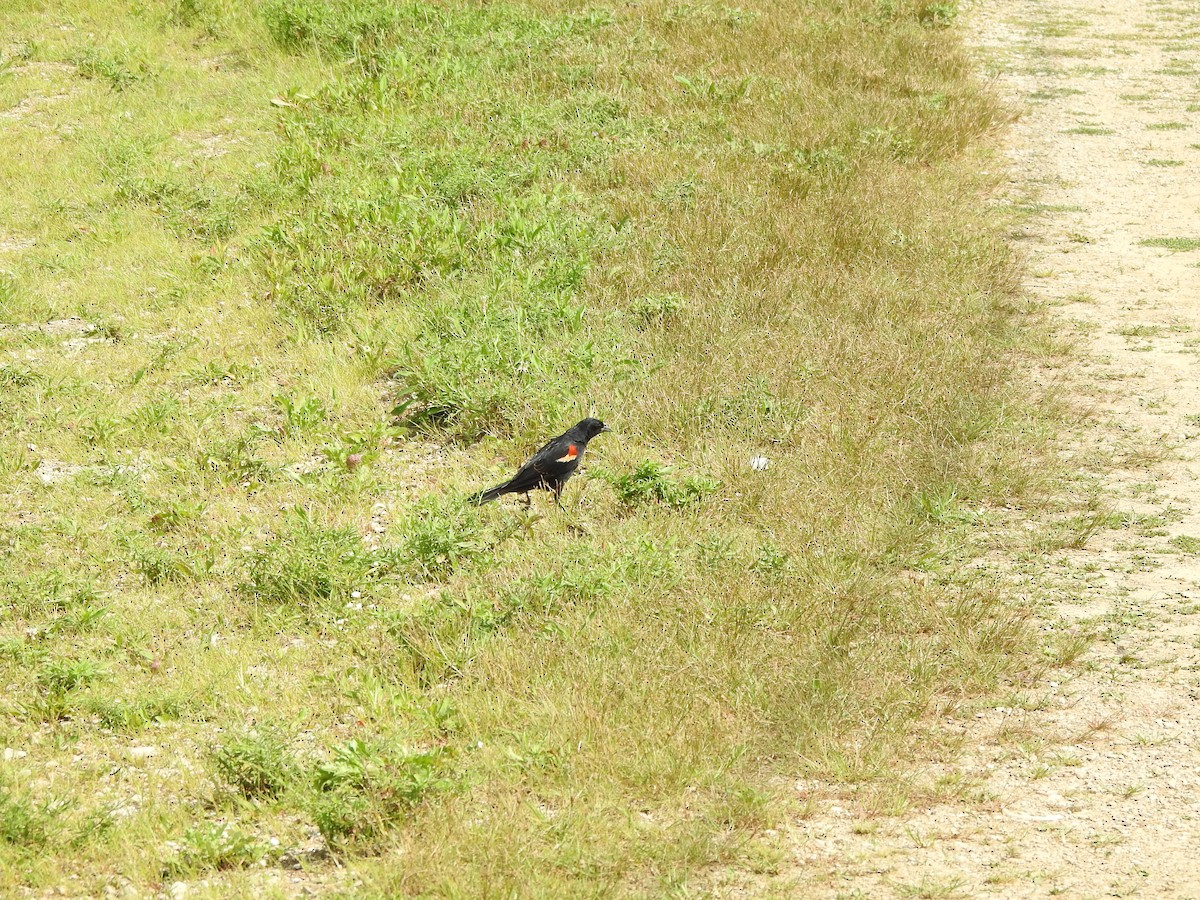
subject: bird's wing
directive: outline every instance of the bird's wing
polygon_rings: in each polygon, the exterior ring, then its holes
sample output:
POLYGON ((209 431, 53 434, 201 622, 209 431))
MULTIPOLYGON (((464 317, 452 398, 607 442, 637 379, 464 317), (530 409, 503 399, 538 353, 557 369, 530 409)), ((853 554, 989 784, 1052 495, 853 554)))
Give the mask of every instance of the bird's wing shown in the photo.
POLYGON ((585 445, 583 441, 561 438, 548 445, 540 451, 531 459, 529 464, 544 474, 561 475, 563 471, 572 469, 583 452, 585 445))
POLYGON ((531 461, 540 459, 549 455, 555 448, 568 439, 571 435, 571 431, 568 431, 547 441, 531 458, 531 461))
POLYGON ((548 474, 538 463, 536 459, 531 459, 522 466, 507 484, 509 491, 519 493, 529 490, 539 485, 548 474))

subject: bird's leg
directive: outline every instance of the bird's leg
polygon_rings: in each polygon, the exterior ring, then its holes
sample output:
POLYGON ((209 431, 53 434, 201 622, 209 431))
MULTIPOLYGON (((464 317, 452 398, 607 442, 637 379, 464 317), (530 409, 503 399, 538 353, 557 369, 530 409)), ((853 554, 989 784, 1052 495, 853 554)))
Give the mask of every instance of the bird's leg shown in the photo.
POLYGON ((562 491, 561 487, 552 491, 555 501, 557 505, 561 511, 566 512, 566 511, 561 502, 561 495, 562 491))
POLYGON ((523 506, 526 512, 530 511, 531 505, 531 497, 529 492, 525 492, 522 496, 523 496, 523 506))

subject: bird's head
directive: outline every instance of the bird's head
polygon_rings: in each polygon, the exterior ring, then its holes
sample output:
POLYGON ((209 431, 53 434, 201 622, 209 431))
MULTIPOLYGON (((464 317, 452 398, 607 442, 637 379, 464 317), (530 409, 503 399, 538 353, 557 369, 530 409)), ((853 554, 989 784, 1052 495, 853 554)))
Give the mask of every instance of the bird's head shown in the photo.
POLYGON ((595 418, 585 418, 577 424, 575 429, 581 436, 583 440, 587 441, 599 434, 612 430, 600 420, 595 418))

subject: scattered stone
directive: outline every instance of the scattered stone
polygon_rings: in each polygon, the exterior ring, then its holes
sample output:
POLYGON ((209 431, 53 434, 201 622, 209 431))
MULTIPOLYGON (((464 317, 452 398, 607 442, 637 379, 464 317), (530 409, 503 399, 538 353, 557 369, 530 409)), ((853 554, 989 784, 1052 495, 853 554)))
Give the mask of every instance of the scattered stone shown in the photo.
POLYGON ((76 353, 90 345, 101 343, 112 343, 109 338, 94 336, 84 336, 80 337, 71 338, 63 342, 62 347, 71 353, 76 353))
POLYGON ((141 810, 142 802, 142 796, 139 794, 135 794, 126 801, 112 808, 110 815, 114 818, 127 818, 137 814, 141 810))
POLYGON ((35 246, 35 240, 31 238, 20 237, 20 238, 8 236, 0 234, 0 253, 18 252, 23 251, 35 246))
POLYGON ((322 838, 318 835, 304 844, 285 851, 279 858, 279 864, 282 869, 298 870, 311 865, 327 862, 331 857, 330 851, 322 838))
POLYGON ((88 334, 95 330, 93 325, 78 317, 68 317, 49 321, 38 329, 49 334, 64 336, 80 336, 88 334))
POLYGON ((86 470, 86 466, 69 464, 61 461, 42 459, 34 473, 43 484, 50 485, 71 479, 80 473, 86 470))

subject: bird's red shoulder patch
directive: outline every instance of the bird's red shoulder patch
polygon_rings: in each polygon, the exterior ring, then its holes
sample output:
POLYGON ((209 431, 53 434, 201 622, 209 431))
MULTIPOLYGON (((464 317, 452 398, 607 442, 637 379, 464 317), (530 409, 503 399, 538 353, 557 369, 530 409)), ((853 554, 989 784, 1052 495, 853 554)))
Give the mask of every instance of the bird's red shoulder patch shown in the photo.
POLYGON ((574 461, 579 455, 579 451, 577 445, 571 442, 568 447, 566 454, 555 461, 563 463, 574 461))

